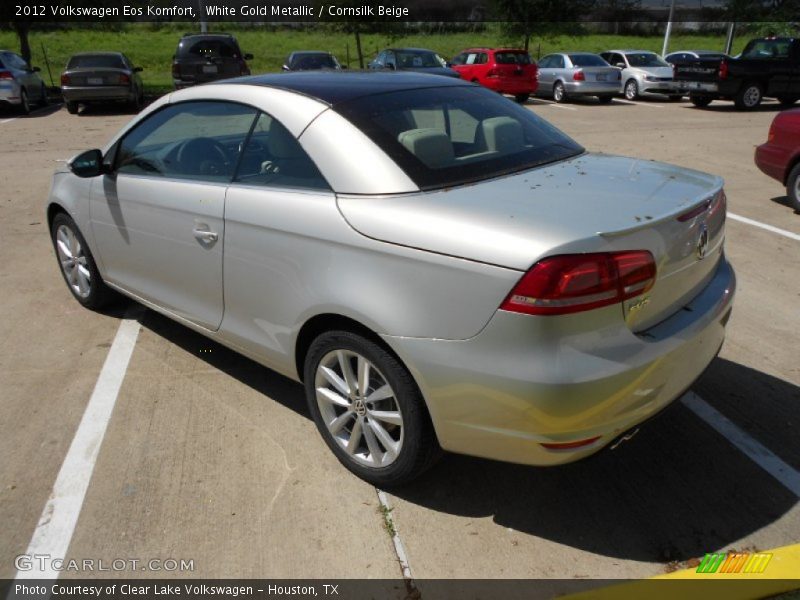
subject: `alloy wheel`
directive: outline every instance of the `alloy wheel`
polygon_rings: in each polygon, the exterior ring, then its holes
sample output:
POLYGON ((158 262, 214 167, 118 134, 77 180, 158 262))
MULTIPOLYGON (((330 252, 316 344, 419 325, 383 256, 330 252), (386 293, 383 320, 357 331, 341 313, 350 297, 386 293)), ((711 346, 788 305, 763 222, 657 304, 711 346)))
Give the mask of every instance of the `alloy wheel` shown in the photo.
POLYGON ((743 102, 745 106, 749 108, 757 106, 760 102, 761 98, 761 91, 759 87, 754 84, 746 89, 743 95, 743 102))
POLYGON ((553 97, 556 102, 561 102, 564 98, 564 88, 561 83, 557 83, 554 87, 553 93, 553 97))
POLYGON ((315 377, 316 402, 328 433, 353 461, 366 467, 383 468, 393 463, 399 456, 403 446, 404 432, 403 416, 393 390, 385 377, 375 365, 363 356, 350 350, 338 349, 327 353, 318 364, 315 377))
POLYGON ((626 99, 631 100, 635 100, 638 95, 638 87, 635 81, 629 81, 625 87, 625 95, 626 99))
POLYGON ((56 231, 56 247, 60 265, 68 284, 77 296, 85 299, 90 295, 92 288, 91 273, 84 250, 74 231, 63 223, 56 231))

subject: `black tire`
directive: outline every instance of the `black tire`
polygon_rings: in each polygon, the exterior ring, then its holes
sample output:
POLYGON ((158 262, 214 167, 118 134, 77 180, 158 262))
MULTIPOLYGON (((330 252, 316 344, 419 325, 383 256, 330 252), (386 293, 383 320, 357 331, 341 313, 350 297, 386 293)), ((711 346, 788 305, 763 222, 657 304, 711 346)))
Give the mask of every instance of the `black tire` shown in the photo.
POLYGON ((763 88, 758 82, 747 82, 739 89, 734 98, 735 107, 740 110, 753 110, 759 106, 763 98, 763 88))
POLYGON ((50 227, 51 237, 61 273, 69 290, 77 301, 83 306, 92 310, 97 310, 104 307, 117 298, 117 294, 103 282, 90 250, 83 236, 72 218, 65 213, 61 212, 54 217, 50 227), (84 262, 80 262, 89 272, 88 294, 84 296, 80 295, 74 288, 68 277, 66 270, 62 267, 58 236, 61 228, 66 228, 72 231, 81 249, 84 262))
MULTIPOLYGON (((318 336, 310 346, 304 362, 304 378, 307 402, 318 429, 329 448, 345 467, 359 477, 378 487, 397 486, 412 480, 432 466, 441 453, 425 403, 417 386, 407 369, 391 354, 374 342, 354 333, 343 331, 329 331, 318 336), (402 444, 396 457, 385 467, 364 465, 348 453, 342 444, 328 429, 317 399, 317 380, 320 363, 324 360, 329 360, 336 351, 357 354, 369 361, 377 372, 370 381, 377 381, 381 388, 383 383, 390 385, 393 395, 383 402, 394 402, 402 419, 402 435, 394 425, 393 434, 401 436, 402 444)), ((375 405, 364 401, 359 408, 356 397, 351 394, 349 399, 345 399, 351 408, 338 407, 337 417, 349 411, 353 421, 339 427, 343 434, 351 434, 357 423, 368 423, 375 405)), ((359 424, 359 447, 365 457, 374 454, 367 447, 367 436, 361 434, 361 424, 359 424)), ((358 359, 346 358, 346 364, 353 366, 350 361, 358 359)), ((325 376, 320 372, 319 377, 325 381, 325 376)), ((337 356, 336 365, 342 366, 337 356)), ((389 448, 382 444, 384 453, 389 448)), ((372 422, 384 423, 373 418, 372 422)), ((359 397, 368 398, 369 393, 359 397)))
POLYGON ((523 104, 529 99, 530 95, 531 94, 518 94, 514 96, 514 97, 517 103, 523 104))
POLYGON ((692 104, 696 107, 700 108, 707 107, 711 103, 713 99, 707 96, 690 96, 690 100, 692 104))
POLYGON ((76 102, 67 101, 66 104, 67 111, 71 114, 77 114, 79 109, 79 104, 76 102))
POLYGON ((790 206, 798 213, 800 213, 800 163, 799 163, 793 167, 787 179, 786 189, 790 206))
POLYGON ((788 107, 792 106, 798 101, 798 97, 792 96, 779 96, 778 101, 780 102, 781 106, 788 107))
POLYGON ((134 100, 130 104, 130 109, 134 114, 138 114, 142 110, 143 106, 143 93, 140 91, 136 96, 134 100))
POLYGON ((627 100, 632 101, 638 99, 640 95, 639 92, 638 83, 633 79, 629 79, 626 83, 624 89, 624 95, 627 100))
POLYGON ((604 95, 602 96, 598 96, 598 100, 600 104, 607 104, 612 102, 613 98, 613 96, 609 95, 604 95))
POLYGON ((31 110, 27 92, 25 88, 22 88, 20 92, 20 99, 19 112, 24 115, 29 115, 31 110))
POLYGON ((553 100, 557 103, 561 103, 566 102, 567 98, 566 91, 563 83, 559 81, 554 84, 553 91, 553 100))

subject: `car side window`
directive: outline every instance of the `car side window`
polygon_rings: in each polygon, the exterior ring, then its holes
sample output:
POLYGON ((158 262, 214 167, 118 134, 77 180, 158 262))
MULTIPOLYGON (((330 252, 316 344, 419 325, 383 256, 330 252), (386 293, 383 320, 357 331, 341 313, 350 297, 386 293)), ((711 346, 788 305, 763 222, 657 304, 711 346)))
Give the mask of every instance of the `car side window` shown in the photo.
POLYGON ((254 108, 231 102, 197 101, 170 105, 155 113, 139 124, 120 141, 116 157, 116 172, 120 173, 227 183, 233 176, 245 140, 254 122, 257 112, 254 108))
POLYGON ((292 133, 287 130, 281 123, 264 113, 260 114, 244 147, 234 183, 272 187, 282 187, 321 190, 330 190, 329 186, 316 166, 292 133))
POLYGON ((480 53, 477 60, 476 59, 476 64, 487 64, 488 60, 488 56, 487 53, 480 53))
POLYGON ((466 58, 465 63, 469 65, 474 64, 476 60, 477 56, 477 53, 469 53, 466 58))
POLYGON ((465 62, 465 55, 466 54, 462 53, 455 56, 452 60, 452 64, 457 66, 459 65, 463 65, 465 62))
POLYGON ((559 55, 557 55, 553 57, 553 66, 556 68, 564 68, 565 64, 563 56, 559 55))

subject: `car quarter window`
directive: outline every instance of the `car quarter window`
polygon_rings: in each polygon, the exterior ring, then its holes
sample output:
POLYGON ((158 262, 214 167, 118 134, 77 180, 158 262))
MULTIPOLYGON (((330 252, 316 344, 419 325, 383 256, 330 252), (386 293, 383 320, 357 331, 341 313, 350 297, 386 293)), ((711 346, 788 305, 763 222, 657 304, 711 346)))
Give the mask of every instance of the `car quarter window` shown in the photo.
POLYGON ((228 183, 233 176, 243 145, 258 113, 254 108, 231 102, 197 101, 170 105, 155 113, 139 124, 122 139, 118 146, 115 164, 117 173, 228 183))
POLYGON ((329 186, 314 163, 301 146, 295 137, 279 122, 267 114, 261 113, 256 121, 252 131, 244 147, 234 182, 249 185, 320 190, 330 190, 329 186))
POLYGON ((565 62, 563 56, 559 55, 555 55, 553 59, 553 67, 558 68, 564 68, 565 66, 565 62))

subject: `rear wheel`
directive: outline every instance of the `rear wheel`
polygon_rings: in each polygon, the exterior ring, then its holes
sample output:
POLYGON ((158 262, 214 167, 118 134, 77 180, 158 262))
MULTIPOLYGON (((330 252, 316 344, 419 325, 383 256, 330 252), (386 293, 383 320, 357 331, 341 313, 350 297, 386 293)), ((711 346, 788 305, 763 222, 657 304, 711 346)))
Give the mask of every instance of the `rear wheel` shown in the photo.
POLYGON ((761 85, 755 82, 749 82, 743 85, 734 98, 734 102, 737 109, 744 110, 753 110, 759 106, 763 98, 763 91, 761 85))
POLYGON ((598 101, 602 104, 606 104, 610 103, 613 99, 613 96, 609 95, 604 95, 602 96, 598 96, 598 101))
POLYGON ((341 463, 354 474, 377 486, 399 485, 416 477, 433 464, 440 451, 422 396, 408 371, 397 359, 377 344, 359 335, 345 331, 332 331, 321 334, 312 344, 305 359, 304 378, 308 406, 321 435, 341 463))
POLYGON ((639 96, 639 90, 637 82, 633 79, 631 79, 626 82, 624 89, 624 95, 627 100, 631 101, 636 100, 639 96))
POLYGON ((791 171, 787 180, 787 195, 790 205, 796 212, 800 213, 800 162, 791 171))
POLYGON ((92 255, 83 237, 73 219, 63 212, 56 215, 51 225, 51 237, 62 274, 67 285, 74 298, 85 307, 94 310, 101 308, 114 299, 115 293, 104 284, 92 255))
POLYGON ((130 107, 133 112, 138 114, 142 110, 143 104, 143 94, 140 90, 136 95, 134 100, 130 103, 130 107))
POLYGON ((531 94, 517 94, 514 96, 516 101, 517 102, 521 104, 524 103, 529 99, 530 95, 531 94))
POLYGON ((23 87, 20 92, 20 101, 19 110, 21 114, 26 115, 30 114, 31 109, 27 92, 23 87))
POLYGON ((560 103, 566 101, 566 95, 565 88, 563 83, 559 81, 555 83, 553 90, 553 98, 555 102, 560 103))
POLYGON ((712 98, 705 96, 690 96, 690 100, 693 105, 700 108, 708 106, 712 102, 712 98))
POLYGON ((71 114, 77 114, 79 109, 79 106, 77 102, 66 101, 66 105, 67 111, 71 114))

